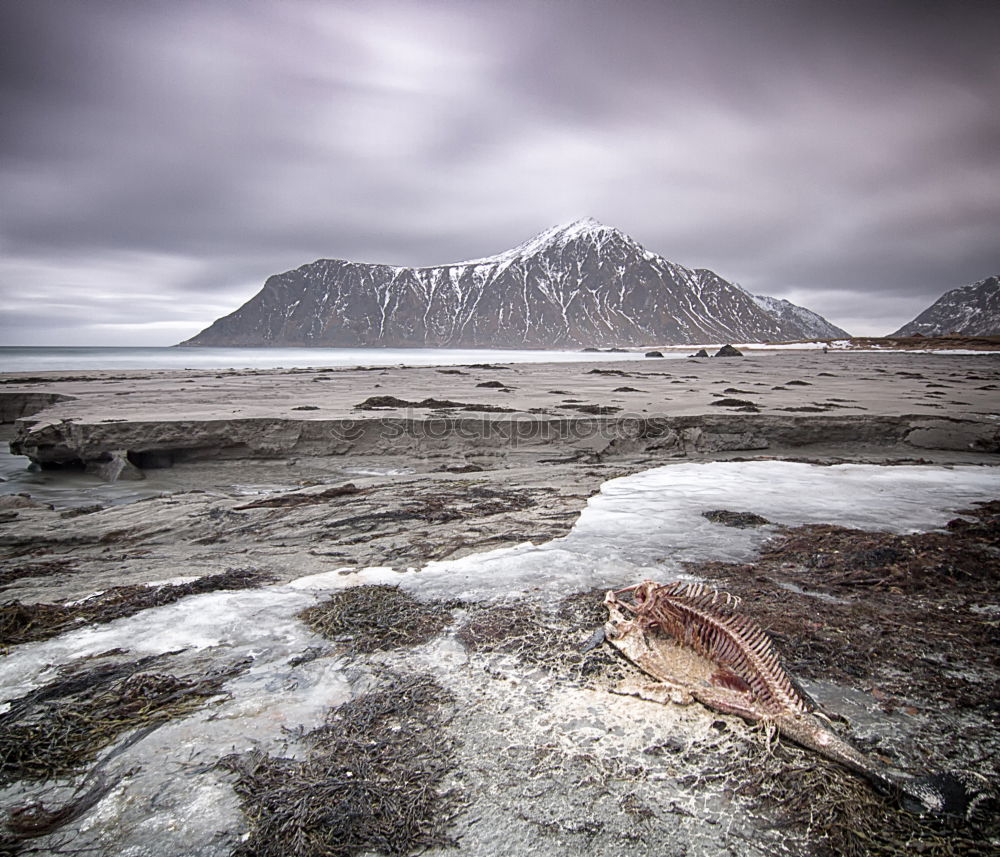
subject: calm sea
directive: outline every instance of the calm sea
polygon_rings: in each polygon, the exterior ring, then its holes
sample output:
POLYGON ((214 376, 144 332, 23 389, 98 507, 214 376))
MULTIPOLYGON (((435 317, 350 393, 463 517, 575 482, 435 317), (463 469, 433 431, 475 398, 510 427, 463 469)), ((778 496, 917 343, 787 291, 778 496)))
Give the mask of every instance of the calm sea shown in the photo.
MULTIPOLYGON (((457 365, 475 363, 566 362, 644 359, 643 351, 623 353, 540 350, 457 349, 431 348, 247 348, 195 347, 40 347, 0 346, 0 373, 18 372, 23 373, 80 370, 202 369, 285 368, 420 365, 457 365)), ((666 357, 684 357, 688 354, 666 352, 666 357)))

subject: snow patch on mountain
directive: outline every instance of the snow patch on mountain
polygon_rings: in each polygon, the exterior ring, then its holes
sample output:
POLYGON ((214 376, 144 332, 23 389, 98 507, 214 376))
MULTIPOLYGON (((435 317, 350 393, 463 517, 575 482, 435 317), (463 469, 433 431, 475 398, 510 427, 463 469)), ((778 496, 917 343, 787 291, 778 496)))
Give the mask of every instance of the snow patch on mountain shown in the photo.
POLYGON ((786 300, 763 295, 751 295, 751 298, 762 308, 776 317, 792 321, 800 326, 804 332, 803 339, 828 339, 849 338, 849 333, 831 323, 817 313, 786 300))
POLYGON ((954 333, 970 336, 1000 335, 1000 275, 993 275, 975 283, 960 287, 947 292, 933 304, 890 336, 911 336, 917 334, 928 336, 937 336, 954 333))
POLYGON ((504 264, 531 256, 550 248, 561 248, 574 239, 585 238, 600 249, 603 243, 614 235, 623 236, 630 242, 638 246, 637 242, 615 229, 603 224, 591 217, 585 217, 569 223, 552 227, 512 249, 486 257, 455 263, 444 267, 450 267, 504 264))

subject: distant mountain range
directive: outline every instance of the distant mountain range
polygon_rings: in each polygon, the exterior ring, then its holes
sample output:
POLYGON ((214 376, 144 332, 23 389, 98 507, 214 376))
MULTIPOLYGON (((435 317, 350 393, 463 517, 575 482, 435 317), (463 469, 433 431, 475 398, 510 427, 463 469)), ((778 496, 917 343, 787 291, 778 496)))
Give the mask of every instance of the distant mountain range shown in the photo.
POLYGON ((850 335, 812 311, 783 300, 753 294, 706 269, 689 269, 651 253, 623 232, 588 218, 550 229, 509 251, 481 259, 432 267, 405 267, 324 259, 267 279, 261 291, 241 307, 182 344, 212 346, 395 346, 548 348, 629 346, 845 338, 850 335))
POLYGON ((937 336, 954 333, 970 336, 981 336, 1000 335, 1000 276, 993 275, 976 283, 950 290, 913 320, 896 331, 891 336, 911 336, 917 334, 925 336, 937 336))

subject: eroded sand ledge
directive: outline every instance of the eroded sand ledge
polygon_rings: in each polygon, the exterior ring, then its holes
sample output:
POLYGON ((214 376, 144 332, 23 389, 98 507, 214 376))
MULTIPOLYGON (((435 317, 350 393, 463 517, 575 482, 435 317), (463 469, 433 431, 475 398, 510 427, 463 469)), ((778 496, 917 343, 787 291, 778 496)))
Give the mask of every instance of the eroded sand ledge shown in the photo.
POLYGON ((12 450, 44 465, 103 461, 120 454, 142 469, 186 461, 283 458, 293 456, 391 455, 488 459, 493 466, 547 457, 587 457, 592 461, 638 456, 675 457, 745 451, 827 450, 851 447, 985 454, 1000 453, 1000 355, 828 354, 805 352, 704 360, 661 360, 601 364, 532 364, 443 368, 424 367, 371 369, 98 373, 78 380, 72 372, 21 380, 8 375, 0 402, 6 421, 17 420, 12 450))

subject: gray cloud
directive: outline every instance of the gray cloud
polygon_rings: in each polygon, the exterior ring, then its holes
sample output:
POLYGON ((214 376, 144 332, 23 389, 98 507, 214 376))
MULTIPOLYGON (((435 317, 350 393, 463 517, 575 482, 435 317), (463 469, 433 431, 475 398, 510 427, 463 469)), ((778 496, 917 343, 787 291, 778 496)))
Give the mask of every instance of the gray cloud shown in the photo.
POLYGON ((883 333, 907 321, 945 290, 1000 271, 1000 11, 993 2, 651 2, 452 3, 214 2, 131 3, 0 0, 0 291, 8 322, 0 333, 8 342, 95 341, 94 318, 105 318, 99 341, 168 344, 195 332, 252 295, 268 275, 323 257, 428 265, 485 255, 507 248, 560 221, 593 214, 682 265, 710 267, 756 291, 789 297, 860 333, 883 333), (159 322, 139 335, 129 324, 159 322))

